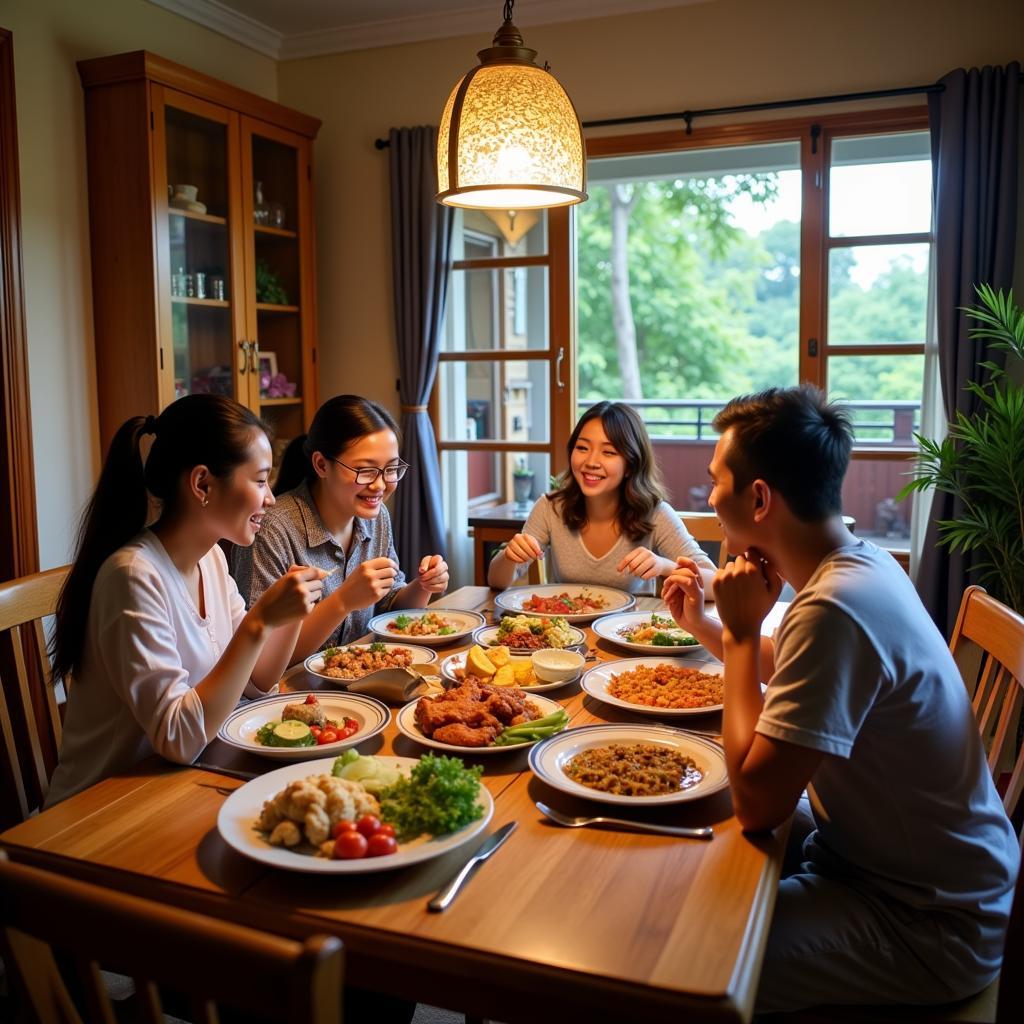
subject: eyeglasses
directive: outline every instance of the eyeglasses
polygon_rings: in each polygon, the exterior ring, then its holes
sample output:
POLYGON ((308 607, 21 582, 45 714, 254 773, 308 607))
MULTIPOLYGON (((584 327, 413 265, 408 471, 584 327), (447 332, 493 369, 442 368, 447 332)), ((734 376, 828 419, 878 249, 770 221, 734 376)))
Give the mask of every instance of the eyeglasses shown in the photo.
POLYGON ((349 466, 339 460, 328 457, 333 462, 354 473, 356 483, 364 486, 374 484, 380 476, 387 484, 396 483, 402 479, 409 467, 407 463, 401 462, 396 465, 389 465, 382 468, 372 467, 363 467, 357 468, 349 466))

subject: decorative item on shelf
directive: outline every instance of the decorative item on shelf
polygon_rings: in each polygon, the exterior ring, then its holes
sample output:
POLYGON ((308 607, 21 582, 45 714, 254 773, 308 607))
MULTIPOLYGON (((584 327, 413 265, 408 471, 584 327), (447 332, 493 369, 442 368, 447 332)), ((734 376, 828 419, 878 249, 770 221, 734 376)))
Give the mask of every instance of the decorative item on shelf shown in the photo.
POLYGON ((285 228, 286 220, 286 212, 283 204, 275 201, 269 205, 269 221, 270 225, 276 228, 281 229, 285 228))
POLYGON ((531 500, 533 487, 534 473, 527 465, 525 457, 520 456, 513 470, 513 485, 514 499, 517 504, 526 504, 531 500))
POLYGON ((226 296, 225 287, 225 281, 223 276, 212 276, 210 279, 210 287, 211 297, 216 300, 221 301, 225 300, 226 296))
POLYGON ((279 278, 270 268, 265 260, 257 259, 255 267, 255 285, 257 302, 276 305, 289 305, 288 296, 279 278))
POLYGON ((506 0, 503 13, 504 22, 493 38, 493 46, 478 52, 480 64, 466 73, 453 88, 443 112, 438 137, 438 201, 447 205, 476 209, 525 210, 574 204, 586 199, 585 152, 580 121, 567 94, 549 71, 534 64, 536 51, 525 47, 522 35, 512 22, 513 0, 506 0))
POLYGON ((170 192, 169 205, 176 209, 199 213, 207 213, 207 208, 204 203, 197 201, 198 186, 187 184, 177 184, 169 187, 170 192))
POLYGON ((232 396, 232 375, 230 366, 214 365, 198 371, 192 376, 191 389, 192 393, 199 394, 215 394, 232 396))
POLYGON ((186 285, 184 268, 179 266, 176 271, 172 273, 171 282, 171 292, 172 296, 179 297, 185 296, 186 292, 186 285))
POLYGON ((263 193, 262 181, 255 181, 254 186, 254 220, 257 225, 269 225, 271 220, 271 211, 269 205, 265 203, 263 193))
POLYGON ((297 386, 295 382, 290 382, 283 373, 278 372, 276 352, 261 352, 259 357, 260 373, 260 395, 264 398, 287 398, 294 397, 297 386))
POLYGON ((196 272, 194 276, 195 282, 195 294, 196 298, 203 299, 207 298, 206 281, 206 274, 203 272, 196 272))

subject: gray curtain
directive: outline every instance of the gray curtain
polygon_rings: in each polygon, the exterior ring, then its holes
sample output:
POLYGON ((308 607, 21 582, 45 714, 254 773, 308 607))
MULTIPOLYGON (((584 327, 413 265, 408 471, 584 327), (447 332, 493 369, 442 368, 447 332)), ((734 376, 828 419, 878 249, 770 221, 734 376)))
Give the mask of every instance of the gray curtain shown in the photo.
MULTIPOLYGON (((936 280, 937 340, 943 401, 947 420, 952 422, 958 409, 968 415, 977 409, 977 399, 963 388, 968 379, 983 380, 989 375, 978 364, 985 359, 1005 366, 1005 353, 988 351, 986 342, 968 338, 969 322, 960 307, 977 304, 975 285, 983 283, 1007 290, 1012 286, 1017 221, 1020 64, 1015 62, 1005 68, 957 69, 940 80, 942 89, 928 95, 932 146, 936 280)), ((936 492, 917 580, 918 592, 940 630, 949 637, 976 558, 937 547, 937 520, 956 518, 960 511, 952 496, 936 492)))
POLYGON ((427 554, 445 554, 445 536, 439 463, 434 431, 426 408, 436 375, 449 276, 453 209, 436 203, 436 128, 428 126, 390 130, 389 157, 391 197, 394 307, 403 439, 402 458, 411 465, 395 496, 395 545, 408 578, 414 579, 419 560, 427 554))

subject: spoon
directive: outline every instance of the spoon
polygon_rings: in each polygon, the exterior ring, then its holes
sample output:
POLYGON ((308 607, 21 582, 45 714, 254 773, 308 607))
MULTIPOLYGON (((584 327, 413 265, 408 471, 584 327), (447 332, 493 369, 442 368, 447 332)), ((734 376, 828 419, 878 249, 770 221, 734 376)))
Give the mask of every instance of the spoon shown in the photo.
POLYGON ((633 831, 688 838, 710 839, 714 835, 711 827, 690 828, 632 821, 617 818, 600 816, 587 817, 566 815, 549 807, 538 800, 535 805, 543 814, 556 823, 568 827, 579 827, 595 825, 607 825, 633 831))

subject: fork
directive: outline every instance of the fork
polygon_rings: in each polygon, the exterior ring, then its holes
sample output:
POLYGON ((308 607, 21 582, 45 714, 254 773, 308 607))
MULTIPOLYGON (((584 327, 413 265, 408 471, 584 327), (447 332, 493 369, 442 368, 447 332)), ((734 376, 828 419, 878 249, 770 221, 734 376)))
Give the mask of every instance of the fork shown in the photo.
POLYGON ((709 827, 690 828, 632 821, 610 817, 600 816, 587 817, 566 815, 549 807, 538 800, 535 805, 543 814, 556 823, 568 827, 579 827, 595 825, 608 825, 633 831, 687 838, 710 839, 713 835, 713 829, 709 827))

